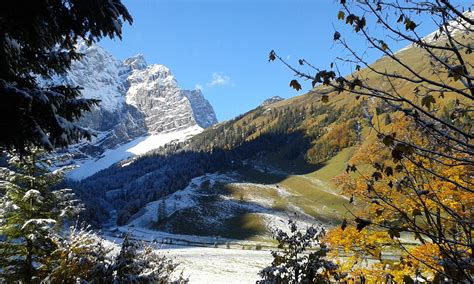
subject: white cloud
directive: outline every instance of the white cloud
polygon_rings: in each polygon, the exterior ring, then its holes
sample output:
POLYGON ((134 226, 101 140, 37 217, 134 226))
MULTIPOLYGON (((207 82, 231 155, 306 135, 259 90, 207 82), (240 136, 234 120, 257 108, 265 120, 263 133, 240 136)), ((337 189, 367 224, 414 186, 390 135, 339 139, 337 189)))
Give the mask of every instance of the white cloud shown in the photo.
POLYGON ((218 72, 214 72, 212 75, 212 80, 206 84, 211 87, 217 86, 220 86, 233 85, 230 77, 225 75, 222 73, 218 72))
POLYGON ((196 84, 194 88, 196 90, 201 90, 202 91, 204 89, 202 85, 198 84, 196 84))

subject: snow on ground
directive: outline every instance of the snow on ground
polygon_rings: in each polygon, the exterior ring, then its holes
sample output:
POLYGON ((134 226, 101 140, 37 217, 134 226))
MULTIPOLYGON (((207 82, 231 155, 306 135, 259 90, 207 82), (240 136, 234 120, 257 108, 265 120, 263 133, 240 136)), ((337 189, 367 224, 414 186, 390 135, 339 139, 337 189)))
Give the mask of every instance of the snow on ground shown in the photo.
POLYGON ((105 169, 122 160, 135 156, 141 155, 147 152, 158 148, 173 141, 183 141, 203 131, 203 129, 196 125, 191 127, 173 132, 150 135, 137 138, 114 149, 105 151, 100 159, 92 160, 92 159, 78 162, 79 166, 68 173, 67 177, 76 180, 80 180, 92 175, 101 170, 105 169))
MULTIPOLYGON (((460 18, 456 18, 458 19, 448 22, 448 27, 450 35, 453 36, 463 33, 468 34, 470 26, 466 21, 460 18)), ((445 31, 441 32, 438 28, 437 30, 422 38, 425 43, 433 43, 439 40, 443 40, 447 37, 445 31)), ((467 18, 474 19, 474 11, 467 11, 462 14, 467 18)), ((395 52, 399 53, 408 49, 416 45, 412 43, 395 52)))
POLYGON ((263 268, 271 264, 272 258, 269 251, 246 250, 236 249, 214 248, 190 248, 168 249, 164 248, 163 253, 174 260, 181 265, 177 268, 183 270, 184 276, 189 277, 190 283, 254 283, 259 279, 258 272, 263 268))
MULTIPOLYGON (((259 279, 258 272, 263 268, 271 264, 272 259, 270 251, 266 250, 254 250, 235 248, 194 247, 190 246, 186 247, 166 244, 164 245, 156 244, 157 252, 169 258, 179 265, 175 273, 177 277, 182 272, 184 277, 188 278, 191 284, 210 283, 254 283, 259 279)), ((105 246, 113 248, 112 253, 115 254, 119 253, 122 239, 105 235, 105 246)), ((145 236, 144 240, 149 240, 145 236)))
POLYGON ((256 242, 246 241, 239 241, 238 244, 232 243, 231 248, 227 249, 225 244, 233 241, 226 239, 217 239, 213 237, 182 235, 169 233, 141 228, 123 226, 114 231, 103 232, 103 235, 106 240, 106 245, 113 247, 113 253, 118 253, 120 249, 120 245, 122 241, 121 235, 125 232, 130 233, 135 240, 150 242, 156 241, 158 244, 154 245, 160 253, 166 256, 179 264, 176 274, 179 275, 182 271, 185 277, 189 278, 190 283, 254 283, 259 279, 258 272, 271 263, 272 258, 269 250, 255 250, 256 242), (173 239, 173 245, 160 243, 169 239, 173 239), (219 247, 214 249, 214 243, 218 243, 219 247), (254 250, 247 249, 242 249, 243 245, 254 250), (191 245, 186 245, 187 241, 191 245))
POLYGON ((175 140, 182 141, 187 139, 203 131, 203 129, 197 125, 190 127, 185 129, 163 134, 157 134, 148 136, 141 142, 129 149, 128 151, 136 155, 141 155, 149 151, 157 148, 164 145, 169 142, 175 140))
POLYGON ((217 181, 228 182, 232 180, 231 176, 215 174, 206 174, 192 179, 188 186, 184 189, 173 193, 163 198, 153 202, 148 203, 145 208, 144 212, 138 212, 142 214, 128 224, 135 227, 147 227, 152 222, 156 222, 158 217, 158 206, 164 201, 167 206, 165 208, 165 218, 180 210, 198 205, 196 202, 197 196, 202 194, 197 192, 197 190, 205 180, 209 180, 211 186, 217 181))

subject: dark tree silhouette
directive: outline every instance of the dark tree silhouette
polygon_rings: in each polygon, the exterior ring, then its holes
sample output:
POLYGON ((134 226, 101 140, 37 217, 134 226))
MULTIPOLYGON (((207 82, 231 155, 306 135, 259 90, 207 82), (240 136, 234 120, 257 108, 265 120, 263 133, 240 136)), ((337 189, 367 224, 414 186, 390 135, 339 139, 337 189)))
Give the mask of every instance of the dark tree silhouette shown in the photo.
POLYGON ((75 49, 75 44, 81 39, 91 43, 103 37, 121 37, 123 21, 131 23, 132 18, 120 0, 40 0, 35 1, 21 0, 17 1, 1 1, 0 8, 0 147, 25 152, 33 145, 50 150, 59 147, 63 147, 82 138, 90 138, 90 133, 73 122, 99 101, 79 98, 80 87, 54 83, 53 77, 63 74, 69 67, 72 61, 82 56, 75 49))

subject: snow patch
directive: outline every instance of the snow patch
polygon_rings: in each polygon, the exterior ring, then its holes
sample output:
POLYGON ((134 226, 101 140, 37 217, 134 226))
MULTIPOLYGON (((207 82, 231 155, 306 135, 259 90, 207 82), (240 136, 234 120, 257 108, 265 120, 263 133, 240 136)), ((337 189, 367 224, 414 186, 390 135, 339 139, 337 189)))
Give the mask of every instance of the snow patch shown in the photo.
POLYGON ((135 156, 142 155, 150 151, 158 148, 173 141, 182 142, 199 133, 203 130, 200 126, 194 125, 194 126, 184 129, 167 133, 162 133, 140 137, 133 140, 114 149, 105 151, 99 159, 82 161, 78 163, 78 167, 74 169, 67 174, 67 177, 76 180, 81 180, 109 167, 118 162, 135 156))
POLYGON ((210 180, 211 187, 217 180, 222 181, 230 181, 230 177, 216 174, 206 174, 206 175, 193 178, 189 184, 185 189, 175 192, 163 198, 153 202, 148 203, 145 208, 144 213, 129 223, 129 226, 146 228, 151 223, 157 221, 158 206, 163 202, 167 205, 164 212, 165 218, 180 210, 195 206, 197 205, 196 201, 196 196, 200 194, 197 191, 205 180, 210 180))
MULTIPOLYGON (((472 26, 460 17, 458 19, 450 21, 447 25, 448 27, 448 31, 452 37, 461 33, 467 33, 472 32, 472 26)), ((422 38, 422 41, 429 44, 434 43, 439 40, 443 40, 447 38, 445 31, 440 31, 439 29, 422 38)), ((467 11, 462 14, 467 18, 474 19, 474 11, 467 11)), ((412 43, 396 52, 397 53, 407 50, 415 46, 416 45, 412 43)))
MULTIPOLYGON (((244 250, 237 248, 225 249, 227 248, 196 247, 190 246, 186 247, 173 245, 166 245, 154 244, 156 252, 167 257, 177 264, 176 277, 183 271, 183 276, 189 278, 190 283, 204 284, 219 283, 254 283, 260 279, 258 272, 271 263, 272 257, 270 251, 244 250)), ((105 236, 104 243, 106 247, 112 249, 112 254, 118 254, 120 250, 120 246, 123 241, 121 238, 105 236)), ((148 232, 149 234, 133 234, 134 238, 146 241, 153 241, 150 237, 152 232, 148 232)))

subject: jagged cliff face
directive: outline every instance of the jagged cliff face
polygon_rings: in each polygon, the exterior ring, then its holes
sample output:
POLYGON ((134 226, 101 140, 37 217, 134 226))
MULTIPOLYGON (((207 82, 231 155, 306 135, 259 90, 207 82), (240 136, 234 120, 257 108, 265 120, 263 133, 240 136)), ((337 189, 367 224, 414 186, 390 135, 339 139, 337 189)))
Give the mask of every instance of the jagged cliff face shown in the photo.
POLYGON ((182 93, 189 101, 193 110, 194 119, 200 127, 206 128, 218 122, 213 109, 209 102, 205 99, 200 89, 195 90, 183 90, 182 93))
POLYGON ((114 58, 98 45, 88 46, 82 42, 78 46, 79 51, 85 54, 81 60, 73 62, 70 71, 58 80, 83 87, 82 93, 85 98, 93 98, 100 99, 101 103, 81 119, 80 124, 94 131, 97 136, 92 142, 84 142, 76 145, 76 157, 84 156, 97 157, 102 154, 105 150, 114 148, 137 137, 181 130, 197 126, 205 128, 217 122, 216 116, 212 107, 199 90, 182 90, 168 68, 162 65, 147 65, 143 55, 138 55, 127 59, 122 62, 114 58))
POLYGON ((197 124, 194 119, 193 110, 190 102, 183 94, 170 70, 164 66, 160 65, 152 65, 144 68, 136 69, 131 69, 127 81, 130 86, 126 94, 126 103, 142 111, 145 117, 145 125, 150 133, 155 133, 185 128, 197 124))

